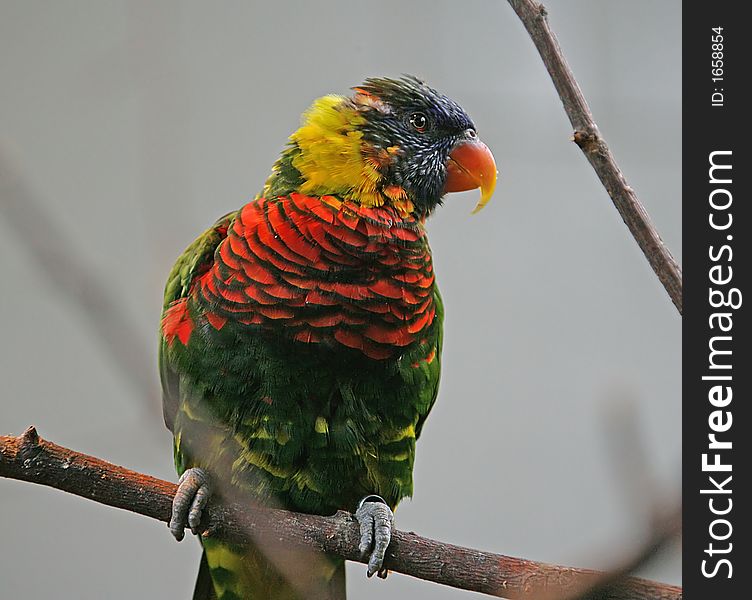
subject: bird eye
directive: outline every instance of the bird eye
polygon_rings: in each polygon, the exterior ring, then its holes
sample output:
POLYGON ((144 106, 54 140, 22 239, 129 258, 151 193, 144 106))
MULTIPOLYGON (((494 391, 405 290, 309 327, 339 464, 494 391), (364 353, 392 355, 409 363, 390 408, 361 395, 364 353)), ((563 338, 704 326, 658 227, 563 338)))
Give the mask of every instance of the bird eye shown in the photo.
POLYGON ((422 133, 426 130, 428 123, 428 119, 425 114, 420 112, 417 112, 410 115, 409 121, 415 130, 422 133))

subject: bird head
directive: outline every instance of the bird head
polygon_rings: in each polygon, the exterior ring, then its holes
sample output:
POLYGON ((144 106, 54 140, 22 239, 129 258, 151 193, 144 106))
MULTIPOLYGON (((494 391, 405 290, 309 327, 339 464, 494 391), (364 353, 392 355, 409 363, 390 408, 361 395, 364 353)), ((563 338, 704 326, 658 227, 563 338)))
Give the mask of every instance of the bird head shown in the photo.
POLYGON ((264 189, 264 194, 280 195, 294 191, 312 195, 334 195, 369 207, 391 205, 401 212, 427 216, 438 206, 446 193, 480 188, 481 198, 474 211, 480 210, 489 200, 494 190, 497 173, 492 153, 479 139, 473 121, 457 103, 413 77, 406 76, 399 79, 372 78, 355 88, 351 97, 331 95, 317 99, 304 114, 301 127, 291 135, 288 148, 284 151, 264 189))

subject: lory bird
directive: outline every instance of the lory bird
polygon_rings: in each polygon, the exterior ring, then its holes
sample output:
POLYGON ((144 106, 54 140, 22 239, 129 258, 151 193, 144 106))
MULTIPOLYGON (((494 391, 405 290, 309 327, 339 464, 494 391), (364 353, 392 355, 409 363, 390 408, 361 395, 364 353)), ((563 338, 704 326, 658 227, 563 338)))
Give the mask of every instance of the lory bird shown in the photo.
MULTIPOLYGON (((353 509, 361 526, 361 552, 370 557, 367 572, 383 574, 383 559, 390 539, 394 507, 412 493, 415 444, 438 393, 441 359, 443 307, 436 283, 424 223, 448 192, 481 188, 480 209, 492 196, 497 174, 492 154, 478 138, 473 122, 458 104, 413 77, 368 79, 348 97, 331 95, 315 100, 276 163, 260 195, 240 209, 220 219, 192 243, 175 263, 166 285, 161 327, 160 364, 165 422, 174 435, 174 457, 180 479, 169 529, 180 540, 186 526, 197 532, 202 510, 211 495, 321 515, 353 509)), ((344 563, 339 557, 321 557, 303 578, 292 554, 259 546, 235 547, 210 536, 201 538, 204 553, 194 598, 243 599, 344 598, 344 563)))

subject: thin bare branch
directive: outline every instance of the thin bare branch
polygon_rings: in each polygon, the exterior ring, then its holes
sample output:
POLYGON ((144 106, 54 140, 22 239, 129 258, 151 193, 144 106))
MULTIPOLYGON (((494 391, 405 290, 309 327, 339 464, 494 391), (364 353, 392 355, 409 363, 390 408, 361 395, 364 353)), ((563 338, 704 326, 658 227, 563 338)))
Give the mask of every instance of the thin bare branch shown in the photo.
MULTIPOLYGON (((603 580, 604 574, 596 571, 557 566, 450 545, 405 532, 395 530, 385 565, 391 570, 438 583, 506 598, 530 600, 554 593, 569 597, 590 589, 603 580)), ((0 437, 0 476, 46 485, 104 504, 147 516, 165 522, 169 521, 176 485, 76 452, 41 439, 31 426, 21 437, 0 437)), ((359 531, 352 515, 341 511, 330 517, 301 514, 262 507, 244 508, 238 505, 211 505, 202 524, 207 533, 237 543, 247 543, 250 538, 338 555, 348 560, 363 562, 358 551, 359 531)), ((613 600, 678 600, 682 598, 682 588, 632 577, 621 577, 598 598, 613 600)))
POLYGON ((140 398, 149 399, 148 408, 152 413, 158 405, 154 383, 150 375, 153 371, 144 339, 138 333, 137 328, 107 284, 87 263, 84 257, 77 254, 65 233, 50 215, 11 161, 0 149, 0 215, 7 223, 18 243, 36 263, 42 276, 60 292, 61 296, 72 307, 80 312, 102 346, 112 359, 112 364, 119 369, 140 398))
POLYGON ((612 590, 619 587, 622 582, 629 578, 629 574, 646 565, 672 540, 681 534, 682 525, 681 508, 668 515, 662 515, 660 519, 656 519, 656 526, 650 539, 636 556, 627 562, 621 567, 605 574, 601 579, 593 584, 590 589, 572 596, 565 596, 563 600, 606 600, 612 597, 612 590))
POLYGON ((633 189, 628 185, 609 148, 602 137, 594 120, 591 111, 548 23, 546 8, 535 0, 507 0, 521 20, 538 50, 555 86, 574 131, 573 141, 580 147, 601 181, 626 225, 680 313, 682 313, 682 274, 681 269, 662 240, 645 209, 638 199, 633 189))

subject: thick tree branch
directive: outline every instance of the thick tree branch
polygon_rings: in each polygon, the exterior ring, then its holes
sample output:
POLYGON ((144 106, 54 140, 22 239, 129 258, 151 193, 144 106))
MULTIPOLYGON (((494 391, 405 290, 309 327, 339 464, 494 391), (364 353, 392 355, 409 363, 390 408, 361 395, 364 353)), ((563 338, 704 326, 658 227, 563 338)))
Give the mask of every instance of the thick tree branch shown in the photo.
POLYGON ((548 25, 546 8, 535 0, 508 0, 527 30, 540 54, 557 90, 574 131, 574 141, 579 146, 594 169, 624 221, 679 312, 682 313, 682 274, 681 269, 660 237, 647 212, 638 199, 634 191, 627 183, 611 152, 596 125, 589 107, 576 80, 562 52, 557 39, 548 25))
MULTIPOLYGON (((391 570, 454 587, 512 599, 574 597, 593 589, 604 581, 604 574, 595 571, 551 565, 455 546, 424 538, 413 533, 395 531, 385 565, 391 570)), ((137 513, 165 522, 169 521, 176 485, 76 452, 41 439, 31 426, 21 437, 0 437, 0 476, 46 485, 104 504, 137 513)), ((341 511, 330 518, 259 507, 249 510, 237 505, 225 506, 209 506, 203 525, 209 533, 237 543, 266 540, 337 555, 349 560, 363 562, 358 552, 358 527, 351 514, 341 511)), ((598 598, 618 600, 681 600, 681 588, 637 578, 625 576, 598 593, 598 598)))

